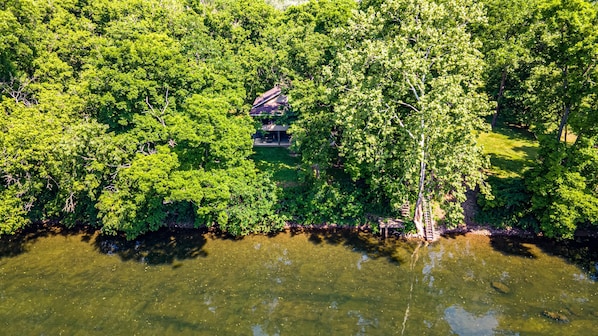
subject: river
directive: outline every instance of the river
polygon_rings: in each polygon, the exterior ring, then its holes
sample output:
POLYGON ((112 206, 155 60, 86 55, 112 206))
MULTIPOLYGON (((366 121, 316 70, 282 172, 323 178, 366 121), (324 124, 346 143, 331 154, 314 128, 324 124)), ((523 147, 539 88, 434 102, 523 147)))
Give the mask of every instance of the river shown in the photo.
POLYGON ((93 232, 69 232, 53 229, 44 230, 0 239, 0 324, 3 335, 360 335, 594 335, 598 324, 597 250, 591 240, 560 246, 549 241, 467 235, 454 235, 429 245, 398 240, 379 241, 377 237, 361 233, 283 233, 272 236, 252 236, 241 239, 229 239, 195 231, 162 231, 129 242, 111 237, 102 237, 93 232))

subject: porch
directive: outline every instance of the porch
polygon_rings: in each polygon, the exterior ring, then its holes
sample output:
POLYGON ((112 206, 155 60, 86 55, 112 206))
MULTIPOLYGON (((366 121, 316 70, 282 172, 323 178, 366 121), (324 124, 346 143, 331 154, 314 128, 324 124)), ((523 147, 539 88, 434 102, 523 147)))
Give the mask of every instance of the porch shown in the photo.
POLYGON ((287 131, 289 127, 280 125, 271 124, 267 124, 262 126, 261 132, 255 135, 254 134, 253 145, 256 147, 289 147, 291 144, 291 138, 287 131))

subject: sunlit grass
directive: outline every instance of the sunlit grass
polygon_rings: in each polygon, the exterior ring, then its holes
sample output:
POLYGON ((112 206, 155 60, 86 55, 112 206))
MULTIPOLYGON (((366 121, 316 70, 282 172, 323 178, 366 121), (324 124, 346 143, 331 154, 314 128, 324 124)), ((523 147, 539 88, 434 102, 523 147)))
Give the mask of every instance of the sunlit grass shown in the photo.
POLYGON ((575 143, 576 139, 577 141, 577 136, 575 133, 568 131, 565 132, 564 131, 561 137, 561 141, 565 142, 570 145, 571 144, 575 143))
POLYGON ((530 132, 522 128, 498 125, 493 132, 480 134, 479 143, 484 148, 484 152, 490 156, 491 166, 491 173, 497 177, 503 178, 522 177, 524 172, 532 165, 538 154, 538 143, 530 132))
POLYGON ((252 157, 258 169, 272 174, 274 180, 278 183, 284 185, 293 184, 297 182, 298 176, 298 166, 300 162, 300 158, 292 155, 288 148, 272 147, 256 147, 254 150, 254 154, 252 157))
MULTIPOLYGON (((498 125, 493 132, 484 133, 479 136, 479 144, 484 147, 484 152, 490 156, 491 164, 491 173, 495 176, 501 178, 522 177, 523 173, 530 167, 537 156, 538 150, 538 142, 531 133, 524 129, 514 127, 498 125)), ((292 155, 287 148, 269 147, 256 147, 252 157, 256 165, 259 170, 272 173, 274 180, 279 183, 286 184, 297 182, 298 176, 298 166, 300 162, 300 158, 292 155)))

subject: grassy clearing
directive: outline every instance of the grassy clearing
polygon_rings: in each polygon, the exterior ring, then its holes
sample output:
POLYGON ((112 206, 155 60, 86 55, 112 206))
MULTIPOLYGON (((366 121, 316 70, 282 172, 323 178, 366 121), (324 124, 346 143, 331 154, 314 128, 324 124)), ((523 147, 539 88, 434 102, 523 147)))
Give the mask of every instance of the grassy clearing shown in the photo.
POLYGON ((274 180, 283 187, 297 183, 298 177, 298 166, 301 158, 292 156, 290 152, 287 148, 271 147, 256 147, 252 157, 258 169, 272 174, 274 180))
POLYGON ((528 213, 529 195, 526 190, 524 178, 524 173, 533 166, 538 154, 539 145, 533 134, 524 129, 512 126, 498 125, 492 132, 481 134, 479 138, 479 144, 484 147, 484 151, 490 158, 490 174, 487 181, 491 188, 493 197, 487 197, 479 194, 478 203, 481 207, 475 218, 475 222, 488 224, 500 228, 515 227, 528 227, 532 224, 526 217, 528 213))
POLYGON ((514 127, 498 125, 493 132, 481 134, 479 138, 479 142, 483 147, 486 154, 490 156, 492 175, 501 178, 513 178, 522 177, 524 172, 532 165, 538 154, 538 142, 530 132, 524 129, 514 127))
MULTIPOLYGON (((491 164, 491 175, 500 178, 521 178, 526 170, 530 167, 537 156, 538 150, 538 143, 533 134, 524 129, 512 126, 498 125, 493 132, 480 134, 479 142, 483 147, 486 154, 490 156, 491 164)), ((288 148, 270 147, 256 147, 252 157, 259 170, 272 173, 274 180, 283 186, 296 184, 298 178, 298 167, 300 163, 300 157, 292 156, 288 148)))

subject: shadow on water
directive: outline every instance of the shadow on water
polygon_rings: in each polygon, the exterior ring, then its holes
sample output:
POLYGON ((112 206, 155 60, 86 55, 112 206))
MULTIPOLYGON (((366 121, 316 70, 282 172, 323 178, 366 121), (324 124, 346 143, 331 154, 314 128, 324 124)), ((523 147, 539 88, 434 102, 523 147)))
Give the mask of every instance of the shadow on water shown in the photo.
POLYGON ((205 232, 200 230, 176 230, 163 228, 164 229, 141 236, 134 240, 129 241, 121 236, 98 236, 94 242, 96 249, 102 253, 110 255, 117 255, 124 261, 135 261, 151 265, 172 264, 177 260, 194 259, 200 257, 207 257, 207 252, 202 249, 206 242, 205 232))
POLYGON ((576 265, 587 272, 598 273, 598 244, 596 244, 596 238, 590 237, 577 237, 572 240, 562 240, 539 237, 524 237, 500 236, 490 236, 491 246, 496 250, 506 255, 513 255, 528 258, 538 258, 532 251, 532 246, 538 247, 543 253, 561 258, 572 264, 576 265))
POLYGON ((382 240, 370 233, 364 232, 358 232, 348 229, 340 228, 339 230, 331 229, 311 230, 307 231, 300 229, 291 230, 291 235, 304 234, 308 234, 308 241, 315 245, 326 244, 344 246, 357 253, 366 253, 368 257, 373 259, 382 258, 386 258, 389 262, 401 265, 408 262, 408 261, 401 257, 396 253, 399 246, 404 248, 411 249, 415 247, 404 240, 400 240, 392 239, 382 240))
POLYGON ((510 255, 535 259, 538 257, 532 252, 532 246, 536 246, 545 254, 562 258, 571 264, 575 265, 584 271, 590 273, 594 279, 598 278, 598 244, 596 244, 596 238, 588 237, 577 237, 573 240, 562 240, 539 237, 523 237, 501 236, 490 236, 490 244, 496 250, 506 255, 510 255))
MULTIPOLYGON (((506 256, 517 256, 519 257, 536 259, 538 257, 532 252, 532 248, 528 244, 536 244, 539 242, 538 238, 526 238, 522 237, 497 234, 489 235, 489 242, 492 248, 506 256)), ((462 231, 450 231, 442 234, 442 237, 446 239, 456 239, 460 237, 468 236, 468 232, 462 231)))
POLYGON ((498 251, 505 255, 519 256, 520 257, 536 259, 537 257, 532 251, 531 247, 526 245, 528 244, 524 240, 512 237, 506 236, 491 236, 490 241, 491 246, 497 251, 498 251))
POLYGON ((72 235, 81 235, 88 243, 96 232, 95 228, 88 226, 84 226, 73 228, 65 228, 60 226, 49 224, 44 224, 40 223, 40 224, 30 226, 20 232, 13 235, 8 235, 0 236, 0 259, 8 257, 14 257, 26 252, 29 245, 42 238, 57 236, 61 236, 66 237, 72 235))
POLYGON ((544 253, 560 257, 588 272, 592 273, 594 278, 598 278, 598 244, 596 244, 597 238, 595 237, 577 237, 572 240, 564 240, 548 239, 546 238, 534 240, 532 243, 536 244, 544 253))
MULTIPOLYGON (((563 240, 532 236, 513 236, 496 234, 489 237, 489 243, 493 249, 507 256, 516 256, 524 258, 537 259, 538 257, 533 251, 533 246, 537 247, 544 253, 548 255, 559 257, 587 272, 593 274, 592 278, 598 279, 598 246, 596 237, 577 237, 572 240, 563 240)), ((449 232, 442 234, 443 238, 451 239, 455 239, 460 236, 466 236, 467 232, 449 232)))
POLYGON ((163 326, 165 330, 172 330, 178 332, 185 332, 193 331, 195 334, 199 331, 210 331, 215 332, 215 330, 209 330, 214 328, 208 327, 204 324, 198 322, 196 323, 186 321, 183 319, 173 316, 162 315, 154 314, 147 314, 146 316, 147 320, 152 322, 152 324, 159 325, 163 326))
POLYGON ((178 230, 164 229, 141 236, 132 241, 128 241, 122 236, 106 236, 99 234, 96 228, 89 226, 84 226, 73 228, 67 228, 57 225, 38 224, 30 227, 14 235, 0 236, 0 259, 17 256, 28 251, 28 246, 43 238, 58 236, 66 237, 71 236, 79 236, 82 242, 92 244, 101 253, 112 255, 117 255, 124 261, 136 261, 152 265, 171 264, 178 260, 190 259, 208 256, 202 247, 206 244, 205 231, 201 230, 178 230))
POLYGON ((467 232, 457 231, 448 231, 441 234, 441 237, 448 239, 455 239, 460 236, 464 236, 468 233, 467 232))

